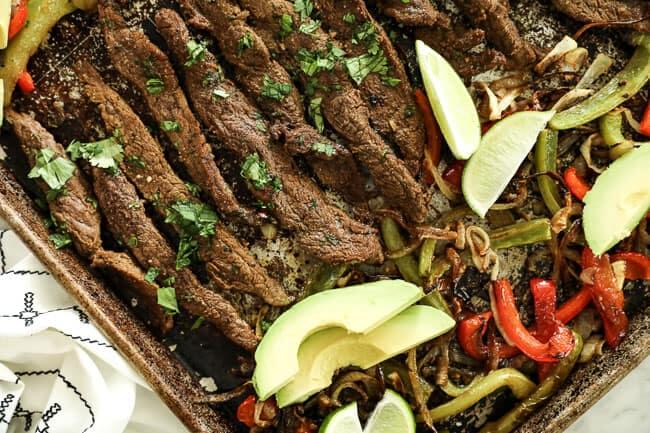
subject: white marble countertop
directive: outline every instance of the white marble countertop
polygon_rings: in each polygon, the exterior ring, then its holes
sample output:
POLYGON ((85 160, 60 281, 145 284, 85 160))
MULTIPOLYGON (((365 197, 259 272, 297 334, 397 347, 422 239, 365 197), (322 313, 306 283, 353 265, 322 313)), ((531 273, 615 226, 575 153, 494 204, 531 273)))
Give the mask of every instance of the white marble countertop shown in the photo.
POLYGON ((650 357, 628 375, 572 425, 564 433, 650 433, 650 357))

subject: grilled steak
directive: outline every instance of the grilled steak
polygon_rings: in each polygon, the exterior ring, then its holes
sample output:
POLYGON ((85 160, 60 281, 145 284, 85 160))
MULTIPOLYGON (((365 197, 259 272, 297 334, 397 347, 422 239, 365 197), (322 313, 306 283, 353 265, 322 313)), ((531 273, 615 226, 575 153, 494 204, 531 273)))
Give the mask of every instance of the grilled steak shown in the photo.
POLYGON ((423 155, 425 137, 422 119, 418 111, 408 109, 415 107, 413 91, 403 65, 387 34, 371 15, 362 0, 315 0, 315 4, 325 25, 333 32, 348 56, 355 58, 348 61, 348 70, 352 71, 352 67, 369 68, 373 71, 364 77, 360 72, 354 74, 367 106, 372 124, 387 140, 396 144, 412 173, 417 175, 423 155))
MULTIPOLYGON (((258 1, 246 0, 242 2, 255 18, 255 30, 284 67, 299 77, 310 99, 311 115, 317 119, 325 117, 335 130, 347 140, 348 147, 358 160, 367 167, 375 183, 389 203, 401 211, 415 222, 422 222, 427 214, 427 199, 422 188, 414 179, 404 162, 395 156, 389 147, 371 126, 368 109, 359 92, 340 64, 341 48, 322 29, 316 28, 308 34, 295 30, 283 37, 279 18, 286 15, 296 24, 301 22, 300 15, 295 12, 293 4, 285 0, 270 0, 258 1), (341 106, 343 99, 350 104, 341 106)), ((215 6, 207 0, 194 0, 195 4, 201 1, 203 11, 215 6)))
MULTIPOLYGON (((252 182, 248 183, 252 193, 259 199, 271 203, 271 210, 283 227, 295 232, 300 246, 308 253, 328 263, 381 262, 383 258, 381 247, 375 230, 350 218, 343 212, 329 203, 315 183, 301 173, 292 160, 283 150, 273 143, 266 127, 259 128, 260 120, 256 106, 236 86, 232 81, 224 77, 221 69, 213 55, 206 50, 202 60, 188 67, 183 68, 190 97, 201 119, 228 149, 237 154, 242 162, 254 155, 258 155, 260 166, 267 170, 270 178, 279 180, 281 186, 257 185, 252 182), (210 74, 222 77, 216 87, 204 85, 202 78, 210 74), (216 88, 227 96, 214 98, 216 88)), ((163 9, 156 16, 156 25, 180 64, 187 56, 187 46, 191 39, 189 32, 179 15, 172 10, 163 9)))
POLYGON ((514 23, 509 16, 510 5, 508 0, 455 0, 455 2, 461 10, 469 17, 473 24, 485 30, 488 40, 498 49, 511 59, 514 67, 527 65, 533 62, 536 58, 535 52, 528 42, 523 39, 514 23))
POLYGON ((158 286, 146 280, 143 271, 136 265, 128 254, 110 251, 100 250, 92 257, 92 266, 102 271, 115 281, 117 287, 127 287, 137 295, 138 302, 143 304, 148 313, 148 319, 150 319, 152 326, 159 330, 164 334, 170 331, 173 326, 173 317, 165 312, 157 303, 157 296, 158 286))
POLYGON ((204 317, 208 321, 212 323, 234 342, 247 350, 254 351, 258 338, 248 324, 240 318, 235 308, 219 295, 203 287, 194 274, 187 268, 176 270, 176 254, 146 214, 143 206, 133 206, 133 202, 139 202, 139 198, 134 187, 122 173, 115 175, 102 169, 93 168, 93 186, 101 209, 107 221, 108 227, 116 239, 127 246, 142 268, 160 268, 162 278, 173 278, 178 302, 180 306, 191 314, 204 317))
MULTIPOLYGON (((124 151, 125 161, 122 165, 123 171, 147 201, 156 204, 155 208, 164 219, 167 208, 178 202, 198 202, 181 179, 175 174, 165 158, 163 151, 142 122, 122 98, 105 84, 90 64, 80 64, 75 69, 85 85, 85 92, 91 101, 98 104, 102 118, 108 131, 112 133, 119 131, 124 151)), ((213 237, 200 239, 199 257, 205 264, 208 275, 217 287, 247 292, 259 296, 271 305, 287 305, 290 299, 277 281, 273 280, 267 273, 254 259, 248 251, 223 225, 219 223, 215 228, 216 232, 213 237)))
POLYGON ((396 20, 398 23, 414 27, 431 27, 440 21, 444 23, 448 22, 448 17, 444 14, 437 10, 430 0, 412 0, 408 1, 400 0, 379 0, 377 3, 382 12, 396 20))
POLYGON ((193 25, 209 32, 218 42, 225 59, 234 66, 236 71, 235 78, 243 91, 252 99, 256 101, 263 112, 272 122, 271 130, 276 138, 283 142, 290 153, 296 155, 304 155, 321 183, 340 193, 349 201, 354 203, 363 201, 366 197, 363 178, 350 151, 340 144, 322 135, 306 122, 302 97, 294 85, 291 77, 283 67, 272 58, 264 43, 247 23, 241 10, 230 3, 217 1, 217 5, 208 9, 210 20, 203 16, 193 0, 183 0, 183 4, 193 25), (239 40, 250 34, 251 47, 243 51, 239 49, 239 40), (275 91, 273 86, 287 86, 280 92, 275 91))
MULTIPOLYGON (((57 195, 55 199, 47 202, 52 216, 60 226, 64 227, 70 236, 77 251, 85 257, 90 257, 101 248, 100 225, 100 216, 90 199, 90 187, 78 169, 73 176, 65 183, 65 193, 57 195)), ((9 109, 5 116, 16 134, 32 168, 36 163, 36 152, 42 149, 50 149, 60 158, 67 158, 64 148, 55 141, 54 137, 35 120, 27 115, 10 110, 9 109)), ((42 191, 47 194, 50 189, 45 182, 38 180, 37 182, 42 191)))
POLYGON ((650 3, 646 0, 556 0, 552 0, 553 5, 561 11, 576 20, 585 23, 600 22, 641 21, 628 25, 639 32, 650 32, 650 3))
POLYGON ((222 176, 217 166, 211 149, 200 129, 200 125, 194 117, 180 87, 173 69, 166 56, 142 33, 128 28, 120 15, 111 6, 102 4, 99 9, 107 48, 113 64, 121 75, 138 89, 156 121, 160 124, 168 139, 177 149, 180 158, 192 180, 207 193, 215 206, 225 214, 241 218, 252 224, 255 220, 252 211, 241 205, 222 176), (167 128, 163 125, 174 125, 167 128))

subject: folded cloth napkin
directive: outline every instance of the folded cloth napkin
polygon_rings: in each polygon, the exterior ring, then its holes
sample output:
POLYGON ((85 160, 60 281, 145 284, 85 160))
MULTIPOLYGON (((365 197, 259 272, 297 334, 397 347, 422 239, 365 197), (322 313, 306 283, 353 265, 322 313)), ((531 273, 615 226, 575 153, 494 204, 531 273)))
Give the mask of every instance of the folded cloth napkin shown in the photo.
POLYGON ((0 433, 28 432, 33 433, 185 433, 186 429, 101 333, 93 325, 71 296, 58 284, 11 230, 0 219, 0 433))

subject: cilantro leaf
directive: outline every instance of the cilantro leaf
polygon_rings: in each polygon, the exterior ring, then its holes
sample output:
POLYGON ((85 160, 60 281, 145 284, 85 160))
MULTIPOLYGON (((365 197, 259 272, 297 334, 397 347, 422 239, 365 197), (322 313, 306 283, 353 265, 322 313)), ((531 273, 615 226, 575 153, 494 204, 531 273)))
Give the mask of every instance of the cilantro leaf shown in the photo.
POLYGON ((356 21, 356 17, 354 14, 347 12, 343 17, 343 21, 348 24, 352 24, 356 21))
POLYGON ((317 98, 312 98, 309 103, 308 109, 308 113, 313 120, 315 125, 318 132, 323 133, 325 128, 321 105, 322 103, 322 97, 317 98))
POLYGON ((306 18, 310 17, 313 11, 314 7, 312 0, 294 0, 294 11, 301 16, 301 20, 305 20, 306 18))
POLYGON ((179 313, 179 309, 176 296, 176 290, 172 287, 164 287, 158 289, 157 294, 157 302, 160 306, 164 308, 168 314, 175 314, 179 313))
POLYGON ((280 30, 279 34, 280 38, 285 38, 290 34, 292 33, 293 29, 293 18, 288 14, 283 14, 280 18, 279 22, 280 26, 280 30))
POLYGON ((194 331, 201 327, 205 320, 205 317, 203 316, 199 316, 194 322, 191 327, 191 331, 194 331))
POLYGON ((53 150, 47 148, 38 150, 35 159, 35 165, 27 176, 32 179, 39 178, 43 180, 55 193, 54 198, 63 191, 66 182, 72 178, 76 170, 76 165, 66 158, 58 156, 53 150))
POLYGON ((176 258, 176 269, 179 270, 191 265, 196 259, 198 254, 198 250, 199 246, 197 241, 191 237, 185 236, 180 239, 178 250, 176 258))
POLYGON ((343 58, 345 54, 345 52, 339 48, 329 43, 329 47, 327 52, 314 51, 310 51, 304 48, 300 49, 296 56, 299 63, 300 68, 307 76, 311 77, 320 72, 333 70, 339 60, 343 58))
POLYGON ((287 96, 291 93, 292 87, 290 83, 286 83, 276 82, 265 73, 263 80, 263 86, 261 90, 262 96, 279 101, 281 101, 287 96))
POLYGON ((216 100, 221 98, 222 99, 228 98, 230 95, 228 92, 220 88, 216 88, 218 89, 214 89, 212 93, 213 99, 215 99, 216 100))
POLYGON ((333 156, 335 152, 334 146, 328 143, 324 143, 318 142, 312 145, 312 150, 323 154, 329 157, 333 156))
POLYGON ((382 50, 382 52, 375 54, 367 53, 359 56, 346 59, 343 61, 351 78, 359 85, 360 85, 367 76, 372 73, 376 73, 382 75, 386 75, 388 72, 388 62, 382 50))
POLYGON ((298 30, 302 33, 307 34, 311 34, 315 31, 321 26, 321 22, 318 20, 307 19, 306 21, 301 24, 298 30))
POLYGON ((75 161, 79 159, 87 160, 92 166, 105 169, 116 174, 119 164, 123 159, 123 148, 116 136, 113 136, 96 142, 84 143, 75 140, 68 146, 67 151, 71 154, 71 159, 75 161))
POLYGON ((165 85, 162 79, 158 78, 151 78, 147 80, 146 85, 147 92, 150 94, 155 95, 162 93, 165 89, 165 85))
POLYGON ((67 233, 54 233, 49 236, 49 240, 53 243, 55 248, 57 249, 61 249, 71 244, 72 240, 69 234, 67 233))
POLYGON ((166 120, 162 121, 160 126, 163 131, 168 132, 180 132, 181 128, 179 123, 177 121, 173 120, 166 120))
POLYGON ((241 167, 241 176, 253 184, 258 189, 263 189, 270 186, 276 191, 280 191, 282 188, 282 184, 280 180, 270 175, 266 162, 261 160, 257 153, 253 153, 247 157, 241 167))
POLYGON ((161 272, 162 271, 158 268, 154 267, 150 267, 147 271, 144 277, 145 281, 154 284, 156 279, 157 279, 161 272))
POLYGON ((205 59, 207 48, 206 44, 203 42, 198 42, 192 39, 187 44, 188 57, 184 65, 186 67, 190 67, 201 61, 205 59))
POLYGON ((238 42, 238 55, 241 55, 243 52, 245 50, 253 47, 254 43, 253 36, 251 32, 246 32, 246 34, 239 39, 238 42))
POLYGON ((178 225, 181 230, 183 235, 192 237, 196 236, 207 237, 214 235, 216 226, 219 221, 218 215, 210 206, 204 203, 185 201, 178 201, 167 208, 165 222, 178 225))

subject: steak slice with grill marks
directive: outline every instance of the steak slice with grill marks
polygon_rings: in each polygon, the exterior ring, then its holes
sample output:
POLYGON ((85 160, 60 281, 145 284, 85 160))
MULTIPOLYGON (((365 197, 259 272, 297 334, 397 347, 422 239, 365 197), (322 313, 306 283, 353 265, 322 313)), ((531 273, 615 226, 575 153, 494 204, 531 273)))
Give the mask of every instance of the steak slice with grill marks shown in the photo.
POLYGON ((236 69, 235 78, 243 91, 252 99, 256 101, 261 109, 272 122, 271 132, 278 141, 283 141, 288 151, 294 155, 304 155, 307 161, 322 184, 340 193, 347 200, 353 203, 365 201, 364 179, 350 151, 340 144, 322 135, 305 121, 305 116, 303 100, 287 71, 273 58, 263 42, 246 22, 246 15, 238 8, 226 3, 209 9, 211 22, 192 5, 193 1, 182 1, 192 25, 210 33, 218 42, 221 51, 225 58, 236 69), (251 35, 251 47, 243 51, 239 49, 239 41, 247 35, 251 35), (274 93, 270 86, 287 86, 279 93, 274 93))
POLYGON ((562 12, 576 20, 584 23, 599 22, 641 21, 629 25, 629 27, 641 32, 650 32, 650 2, 647 0, 552 0, 553 5, 562 12))
POLYGON ((176 148, 180 159, 193 181, 202 188, 217 208, 225 214, 242 219, 251 224, 257 222, 255 215, 251 210, 240 204, 230 188, 223 178, 216 164, 212 150, 201 130, 198 122, 195 118, 180 87, 174 71, 166 56, 143 33, 127 27, 122 17, 110 6, 110 2, 101 2, 99 8, 100 18, 109 55, 114 66, 123 77, 138 89, 152 114, 170 141, 176 148))
POLYGON ((369 110, 369 117, 374 127, 389 141, 395 144, 401 152, 402 157, 413 174, 418 174, 423 156, 425 136, 422 118, 418 110, 412 110, 415 106, 414 93, 403 65, 398 54, 383 28, 375 21, 362 0, 314 0, 315 5, 323 22, 335 36, 348 56, 357 58, 361 68, 368 68, 367 63, 374 65, 383 64, 364 77, 361 75, 354 78, 357 83, 361 80, 359 87, 369 110))
MULTIPOLYGON (((182 69, 190 96, 199 116, 224 145, 236 154, 243 161, 256 154, 270 177, 280 181, 281 187, 248 183, 252 193, 259 199, 273 205, 270 210, 285 228, 295 232, 299 244, 307 253, 329 263, 382 262, 383 256, 376 230, 352 219, 339 209, 330 204, 314 182, 300 172, 294 162, 281 148, 274 144, 266 128, 257 127, 260 121, 256 107, 236 86, 233 82, 225 77, 214 56, 206 50, 202 60, 182 69), (202 78, 209 74, 216 74, 223 77, 217 86, 227 97, 214 97, 214 87, 204 86, 202 78)), ((185 60, 191 36, 181 17, 173 10, 163 9, 156 16, 157 27, 179 64, 185 60)))
MULTIPOLYGON (((120 132, 120 140, 123 146, 125 159, 121 166, 122 170, 147 201, 154 204, 161 217, 165 217, 166 209, 178 202, 199 202, 189 191, 184 182, 175 174, 165 158, 163 151, 142 122, 125 101, 114 91, 104 83, 95 69, 90 64, 82 63, 75 66, 77 74, 85 84, 85 92, 91 101, 98 105, 100 114, 109 133, 120 132)), ((249 252, 223 224, 218 224, 215 228, 216 234, 208 238, 200 238, 199 258, 204 262, 208 275, 217 287, 251 293, 260 297, 270 304, 277 306, 287 305, 290 301, 280 284, 269 276, 265 269, 258 264, 249 252)))
MULTIPOLYGON (((295 30, 281 38, 280 17, 287 16, 295 23, 300 23, 300 17, 295 11, 292 3, 284 0, 241 0, 253 17, 255 32, 284 67, 298 78, 306 88, 310 100, 311 116, 321 121, 325 118, 346 141, 348 147, 358 161, 365 165, 387 202, 414 222, 421 222, 427 217, 427 197, 421 185, 416 181, 403 161, 398 158, 371 125, 367 108, 360 93, 341 66, 339 60, 340 47, 322 29, 317 28, 308 34, 295 30), (338 97, 353 102, 346 107, 341 107, 336 101, 338 97), (338 127, 353 124, 352 128, 338 127), (320 65, 314 70, 312 65, 320 65)), ((226 4, 236 6, 231 0, 188 0, 210 20, 210 9, 226 4)))
MULTIPOLYGON (((57 195, 55 199, 48 202, 49 209, 57 224, 65 227, 77 251, 83 256, 88 258, 101 248, 100 223, 100 215, 93 205, 89 186, 82 173, 77 169, 74 175, 65 183, 65 193, 57 195)), ((65 150, 41 124, 29 116, 12 110, 8 110, 5 117, 18 139, 31 167, 35 166, 37 152, 43 149, 50 149, 60 158, 67 158, 65 150)), ((37 183, 40 189, 46 194, 51 190, 43 180, 38 180, 37 183)))
POLYGON ((161 279, 173 278, 178 303, 181 308, 196 316, 201 316, 221 330, 226 337, 247 350, 254 351, 258 340, 253 330, 239 315, 235 308, 218 294, 203 287, 194 274, 187 268, 176 270, 176 254, 168 242, 158 230, 151 219, 146 215, 144 206, 132 206, 140 200, 135 188, 122 173, 113 174, 99 168, 92 168, 93 184, 100 208, 105 216, 109 229, 117 240, 126 245, 142 268, 156 268, 161 270, 161 279))

